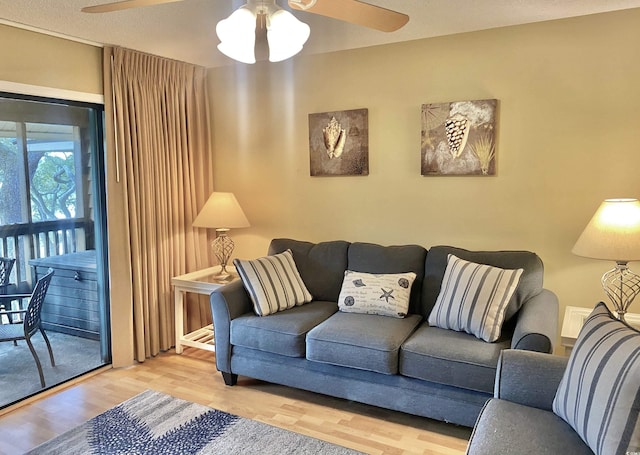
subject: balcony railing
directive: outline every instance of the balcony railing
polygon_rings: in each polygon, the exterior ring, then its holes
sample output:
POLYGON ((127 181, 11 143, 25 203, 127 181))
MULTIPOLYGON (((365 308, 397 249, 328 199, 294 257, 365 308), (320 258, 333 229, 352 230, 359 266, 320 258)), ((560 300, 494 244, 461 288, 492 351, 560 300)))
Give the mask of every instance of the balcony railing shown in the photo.
POLYGON ((28 264, 30 259, 47 257, 77 252, 93 248, 93 221, 86 219, 70 219, 41 222, 26 224, 16 224, 0 226, 0 256, 17 258, 12 272, 11 281, 17 283, 24 281, 31 283, 31 269, 28 264))

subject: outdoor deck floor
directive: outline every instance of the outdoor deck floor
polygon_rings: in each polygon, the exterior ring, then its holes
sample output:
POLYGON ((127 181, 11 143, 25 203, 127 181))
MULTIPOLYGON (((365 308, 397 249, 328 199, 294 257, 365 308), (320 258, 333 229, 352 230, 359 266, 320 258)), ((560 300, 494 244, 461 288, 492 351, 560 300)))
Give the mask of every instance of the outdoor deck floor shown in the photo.
MULTIPOLYGON (((61 383, 103 365, 100 354, 100 345, 99 341, 74 336, 52 331, 46 331, 51 343, 56 364, 55 368, 51 366, 46 345, 40 333, 33 336, 32 340, 43 368, 47 388, 61 383)), ((14 346, 12 342, 0 342, 0 407, 4 407, 21 399, 42 391, 36 365, 25 341, 19 341, 18 346, 14 346)))

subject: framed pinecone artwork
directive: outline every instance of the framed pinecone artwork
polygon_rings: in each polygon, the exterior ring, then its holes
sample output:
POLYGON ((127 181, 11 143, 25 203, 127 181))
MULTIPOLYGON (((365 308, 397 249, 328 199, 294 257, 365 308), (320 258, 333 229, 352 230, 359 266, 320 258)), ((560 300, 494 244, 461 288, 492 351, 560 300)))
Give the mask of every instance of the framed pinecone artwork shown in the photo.
POLYGON ((369 171, 368 115, 368 109, 359 109, 309 114, 310 176, 357 176, 368 175, 369 171))
POLYGON ((423 104, 421 111, 422 120, 421 143, 421 175, 426 176, 444 176, 467 175, 492 176, 496 174, 496 129, 497 99, 462 101, 445 103, 423 104))

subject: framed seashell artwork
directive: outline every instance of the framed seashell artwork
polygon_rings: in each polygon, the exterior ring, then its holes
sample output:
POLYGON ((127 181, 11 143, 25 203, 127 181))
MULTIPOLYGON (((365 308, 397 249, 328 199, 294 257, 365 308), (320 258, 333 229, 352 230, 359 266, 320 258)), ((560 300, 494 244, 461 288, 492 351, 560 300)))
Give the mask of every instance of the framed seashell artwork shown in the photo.
POLYGON ((310 176, 321 176, 368 175, 369 171, 368 154, 369 150, 368 137, 368 109, 359 109, 309 114, 310 176))
POLYGON ((421 111, 422 120, 421 143, 421 175, 426 176, 471 175, 490 176, 496 175, 496 117, 498 100, 494 99, 428 104, 423 104, 421 111))

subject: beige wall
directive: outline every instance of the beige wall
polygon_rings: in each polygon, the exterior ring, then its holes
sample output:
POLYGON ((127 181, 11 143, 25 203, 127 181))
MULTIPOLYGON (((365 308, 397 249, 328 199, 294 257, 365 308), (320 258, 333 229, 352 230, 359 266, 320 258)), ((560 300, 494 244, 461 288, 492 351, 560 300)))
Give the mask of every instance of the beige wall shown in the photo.
MULTIPOLYGON (((54 89, 49 96, 56 96, 56 90, 60 90, 103 95, 102 48, 96 47, 0 24, 0 62, 0 81, 54 89)), ((133 341, 129 265, 129 260, 127 255, 128 239, 126 232, 126 220, 122 202, 122 185, 115 181, 115 167, 114 152, 110 151, 107 158, 107 175, 110 247, 111 282, 120 284, 111 287, 111 313, 113 365, 118 366, 130 365, 133 361, 133 341)), ((47 94, 37 89, 37 95, 47 94)))
MULTIPOLYGON (((640 9, 615 13, 513 27, 295 59, 279 64, 241 65, 210 70, 210 87, 215 157, 214 181, 217 190, 235 192, 253 227, 235 232, 236 256, 249 257, 264 254, 271 237, 286 236, 313 241, 340 239, 388 244, 416 243, 424 245, 449 244, 472 249, 525 249, 537 252, 546 264, 545 285, 557 293, 562 305, 591 306, 605 297, 599 285, 600 275, 614 264, 572 256, 571 247, 601 201, 609 197, 639 197, 638 170, 640 163, 640 64, 637 48, 640 38, 640 9), (496 177, 422 177, 420 173, 420 108, 423 103, 498 98, 499 104, 498 172, 496 177), (308 113, 368 107, 369 115, 370 175, 365 177, 309 177, 308 113)), ((630 309, 640 313, 640 298, 630 309)))

